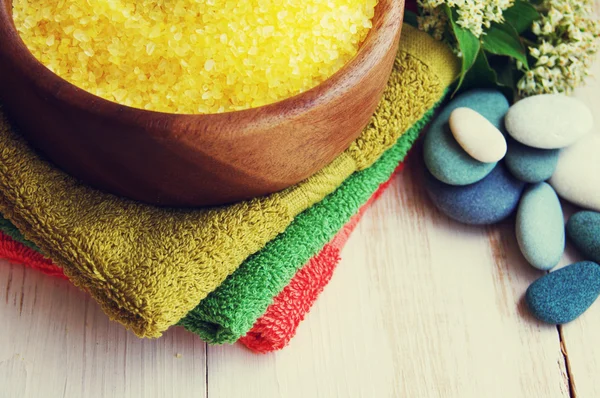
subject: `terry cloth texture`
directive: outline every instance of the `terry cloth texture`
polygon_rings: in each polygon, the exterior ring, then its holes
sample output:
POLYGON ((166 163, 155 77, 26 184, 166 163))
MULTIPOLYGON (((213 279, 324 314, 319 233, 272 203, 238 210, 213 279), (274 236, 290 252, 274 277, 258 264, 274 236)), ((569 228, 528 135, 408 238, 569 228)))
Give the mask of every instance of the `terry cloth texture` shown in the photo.
POLYGON ((458 72, 458 61, 444 45, 407 26, 404 35, 392 79, 370 124, 354 143, 328 166, 300 184, 273 195, 219 208, 196 210, 163 209, 134 202, 91 189, 58 170, 35 154, 21 137, 13 131, 5 117, 0 120, 0 211, 49 257, 59 264, 72 282, 90 293, 101 305, 110 318, 120 322, 142 337, 156 337, 183 317, 211 292, 246 259, 287 228, 297 215, 329 194, 354 172, 368 168, 398 139, 400 135, 440 98, 445 88, 458 72))
MULTIPOLYGON (((387 182, 381 185, 368 201, 337 234, 332 241, 325 245, 318 255, 314 257, 296 273, 292 280, 273 301, 266 311, 247 334, 239 340, 243 344, 251 350, 258 353, 266 353, 284 348, 294 336, 298 327, 318 297, 330 280, 336 266, 341 260, 341 252, 352 232, 370 205, 377 200, 394 179, 390 178, 387 182)), ((404 164, 400 164, 394 174, 402 170, 404 164)))
MULTIPOLYGON (((340 253, 348 238, 360 220, 366 210, 385 190, 391 183, 392 177, 387 182, 383 183, 360 210, 337 234, 332 241, 325 245, 319 254, 311 259, 308 263, 297 272, 290 283, 274 300, 265 313, 254 325, 247 335, 239 341, 255 352, 264 353, 281 349, 286 346, 295 334, 297 328, 319 295, 331 278, 335 267, 341 259, 340 253)), ((0 232, 0 257, 38 270, 51 276, 66 278, 61 268, 57 266, 30 247, 24 245, 29 242, 7 221, 0 219, 0 229, 12 232, 12 238, 0 232)), ((394 175, 404 167, 401 163, 395 170, 394 175)))

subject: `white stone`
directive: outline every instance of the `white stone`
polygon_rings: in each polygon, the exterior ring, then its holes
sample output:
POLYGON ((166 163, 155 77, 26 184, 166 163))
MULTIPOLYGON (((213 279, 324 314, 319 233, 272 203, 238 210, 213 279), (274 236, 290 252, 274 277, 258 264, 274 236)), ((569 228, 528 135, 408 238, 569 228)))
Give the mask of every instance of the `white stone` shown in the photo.
POLYGON ((483 116, 477 112, 469 108, 462 107, 454 110, 451 114, 449 120, 450 129, 454 137, 459 144, 470 156, 479 161, 486 163, 490 163, 499 161, 505 156, 507 149, 507 143, 502 133, 491 123, 483 116))
POLYGON ((553 175, 549 181, 559 196, 566 200, 584 208, 600 212, 600 133, 593 133, 583 137, 573 145, 561 151, 556 169, 553 175))
POLYGON ((508 132, 515 140, 532 147, 544 149, 553 149, 566 147, 572 144, 584 135, 590 132, 593 126, 593 118, 591 112, 584 103, 574 98, 559 94, 544 94, 526 98, 514 104, 509 110, 505 118, 505 125, 508 132))

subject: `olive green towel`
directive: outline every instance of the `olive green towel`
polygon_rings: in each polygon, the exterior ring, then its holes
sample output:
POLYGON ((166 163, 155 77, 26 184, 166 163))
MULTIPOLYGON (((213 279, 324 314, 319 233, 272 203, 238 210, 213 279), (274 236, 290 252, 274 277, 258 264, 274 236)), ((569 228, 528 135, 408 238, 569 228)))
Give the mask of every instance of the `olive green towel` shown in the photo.
POLYGON ((0 114, 0 211, 46 254, 63 267, 72 282, 89 292, 111 318, 120 322, 140 336, 157 337, 170 326, 176 323, 212 291, 248 257, 282 232, 299 213, 321 200, 353 173, 368 167, 435 103, 457 72, 457 67, 448 68, 448 64, 457 65, 456 59, 446 47, 406 25, 398 58, 412 61, 396 63, 394 74, 407 74, 406 82, 412 82, 419 69, 425 68, 430 72, 419 76, 419 84, 405 84, 403 79, 389 86, 370 124, 350 148, 317 174, 298 185, 276 194, 220 208, 201 210, 162 209, 134 202, 91 189, 55 168, 36 155, 19 135, 15 133, 4 116, 0 114))

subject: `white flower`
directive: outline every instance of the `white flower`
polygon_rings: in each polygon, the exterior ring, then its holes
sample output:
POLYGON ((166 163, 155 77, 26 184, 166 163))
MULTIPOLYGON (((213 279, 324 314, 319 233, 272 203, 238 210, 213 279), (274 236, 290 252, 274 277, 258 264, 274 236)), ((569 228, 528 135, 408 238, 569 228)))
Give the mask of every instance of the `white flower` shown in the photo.
POLYGON ((561 12, 554 8, 552 8, 548 13, 548 18, 549 16, 552 25, 556 25, 563 17, 563 15, 561 12))
POLYGON ((542 18, 532 24, 532 31, 538 38, 537 45, 529 48, 530 55, 536 60, 534 69, 526 71, 523 64, 517 63, 515 67, 525 73, 516 86, 520 94, 524 96, 546 93, 563 92, 569 92, 582 83, 586 76, 590 74, 589 69, 599 46, 598 41, 600 34, 600 23, 593 17, 592 0, 545 0, 541 7, 542 18))
POLYGON ((446 14, 438 8, 434 8, 430 14, 418 17, 419 28, 424 31, 430 33, 434 38, 438 40, 442 40, 443 36, 448 24, 448 20, 446 14))
POLYGON ((463 28, 471 31, 477 38, 485 34, 484 30, 490 27, 493 22, 500 23, 504 21, 502 13, 506 9, 510 7, 514 4, 514 0, 417 0, 423 12, 419 20, 419 27, 435 36, 443 36, 439 33, 440 27, 447 29, 448 22, 446 17, 443 21, 441 15, 446 15, 437 8, 442 4, 446 4, 448 7, 456 9, 458 17, 456 23, 463 28), (434 23, 432 19, 438 20, 434 23))

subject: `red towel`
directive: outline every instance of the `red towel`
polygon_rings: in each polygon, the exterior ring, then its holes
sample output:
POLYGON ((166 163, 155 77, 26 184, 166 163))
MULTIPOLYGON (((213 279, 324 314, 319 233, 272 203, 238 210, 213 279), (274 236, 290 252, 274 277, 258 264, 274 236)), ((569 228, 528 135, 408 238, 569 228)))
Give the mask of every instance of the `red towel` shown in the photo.
POLYGON ((10 262, 17 263, 36 269, 48 275, 67 279, 61 268, 53 264, 51 260, 44 257, 39 253, 5 235, 4 233, 0 232, 0 257, 9 260, 10 262))

